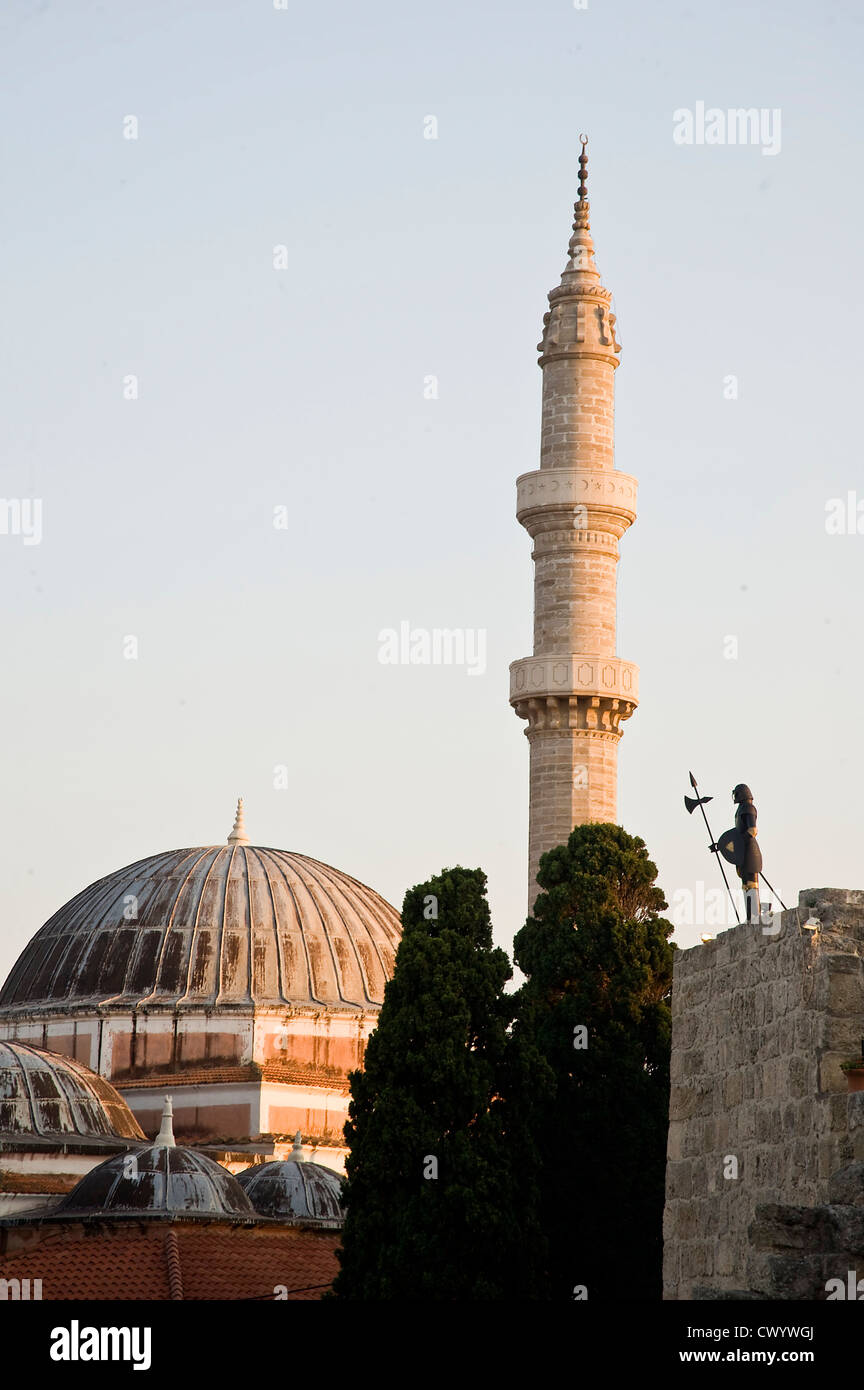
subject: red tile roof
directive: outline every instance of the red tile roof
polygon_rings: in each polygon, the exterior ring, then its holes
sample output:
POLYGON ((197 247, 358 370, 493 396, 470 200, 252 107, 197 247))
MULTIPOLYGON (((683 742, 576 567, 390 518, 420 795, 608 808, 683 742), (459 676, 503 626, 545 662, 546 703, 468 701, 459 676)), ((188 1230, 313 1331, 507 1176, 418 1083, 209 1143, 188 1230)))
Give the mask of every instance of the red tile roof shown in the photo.
MULTIPOLYGON (((156 1300, 273 1300, 280 1286, 290 1302, 319 1300, 337 1274, 339 1233, 283 1227, 237 1227, 216 1223, 204 1225, 154 1222, 131 1227, 105 1224, 86 1234, 79 1224, 65 1223, 26 1228, 27 1250, 12 1248, 0 1256, 0 1279, 42 1279, 42 1301, 91 1299, 156 1300)), ((18 1227, 0 1232, 14 1248, 18 1227)))
POLYGON ((64 1194, 71 1191, 80 1180, 82 1174, 42 1173, 25 1173, 12 1170, 0 1171, 0 1192, 5 1193, 64 1194))
POLYGON ((118 1089, 123 1090, 174 1087, 190 1085, 256 1083, 261 1081, 261 1069, 257 1064, 251 1063, 246 1065, 215 1067, 192 1067, 176 1072, 149 1070, 140 1074, 126 1073, 112 1078, 118 1089))
POLYGON ((125 1090, 220 1084, 257 1083, 262 1081, 279 1082, 284 1084, 321 1086, 347 1094, 349 1090, 346 1073, 339 1068, 272 1060, 261 1065, 254 1063, 238 1065, 188 1067, 175 1072, 151 1070, 118 1074, 111 1078, 118 1089, 125 1090))

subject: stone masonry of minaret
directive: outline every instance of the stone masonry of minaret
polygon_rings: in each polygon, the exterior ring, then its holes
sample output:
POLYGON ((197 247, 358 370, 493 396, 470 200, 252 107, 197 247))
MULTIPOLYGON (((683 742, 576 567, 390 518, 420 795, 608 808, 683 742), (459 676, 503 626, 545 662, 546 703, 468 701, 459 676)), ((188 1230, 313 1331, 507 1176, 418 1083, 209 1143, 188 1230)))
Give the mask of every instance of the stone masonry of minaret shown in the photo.
POLYGON ((614 468, 614 375, 620 350, 609 290, 603 287, 595 262, 585 185, 586 154, 582 150, 579 192, 567 264, 558 287, 551 291, 538 358, 543 373, 540 469, 520 476, 517 483, 517 517, 534 541, 534 655, 511 664, 510 701, 519 717, 529 722, 525 731, 530 745, 529 908, 533 906, 540 855, 566 840, 577 823, 617 821, 617 754, 622 722, 633 714, 638 698, 638 667, 616 656, 616 573, 619 539, 635 519, 637 482, 614 468))

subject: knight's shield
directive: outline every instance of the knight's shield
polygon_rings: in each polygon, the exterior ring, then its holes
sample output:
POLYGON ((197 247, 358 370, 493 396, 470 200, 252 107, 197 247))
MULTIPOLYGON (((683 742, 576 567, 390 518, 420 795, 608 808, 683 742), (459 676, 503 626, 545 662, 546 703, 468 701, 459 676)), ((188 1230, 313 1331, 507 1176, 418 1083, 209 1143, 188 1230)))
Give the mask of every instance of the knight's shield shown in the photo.
POLYGON ((719 851, 730 864, 737 866, 743 858, 743 836, 740 830, 733 827, 718 838, 717 845, 719 851))
POLYGON ((717 841, 718 850, 729 863, 733 864, 741 877, 745 880, 754 879, 762 869, 762 854, 755 837, 735 827, 725 832, 717 841))

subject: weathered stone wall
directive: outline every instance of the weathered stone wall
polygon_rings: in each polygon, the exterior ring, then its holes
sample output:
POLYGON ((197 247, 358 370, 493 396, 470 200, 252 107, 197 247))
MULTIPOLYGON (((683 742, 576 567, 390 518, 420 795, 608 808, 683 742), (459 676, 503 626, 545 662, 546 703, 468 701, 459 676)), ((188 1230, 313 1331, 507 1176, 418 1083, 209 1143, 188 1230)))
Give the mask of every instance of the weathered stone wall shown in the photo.
POLYGON ((670 1117, 664 1235, 664 1297, 685 1300, 748 1289, 749 1229, 758 1206, 777 1204, 812 1206, 828 1201, 828 1177, 855 1156, 847 1118, 847 1084, 840 1062, 860 1053, 864 1024, 864 892, 824 889, 801 892, 798 909, 781 914, 779 932, 769 936, 758 926, 741 925, 700 946, 677 954, 674 971, 670 1117), (811 915, 821 922, 818 932, 803 930, 802 924, 811 915))
POLYGON ((857 1159, 833 1174, 828 1185, 828 1204, 807 1207, 774 1205, 760 1206, 750 1230, 750 1249, 747 1268, 748 1285, 755 1297, 797 1301, 864 1300, 864 1162, 860 1161, 864 1145, 864 1093, 848 1095, 848 1128, 857 1159))

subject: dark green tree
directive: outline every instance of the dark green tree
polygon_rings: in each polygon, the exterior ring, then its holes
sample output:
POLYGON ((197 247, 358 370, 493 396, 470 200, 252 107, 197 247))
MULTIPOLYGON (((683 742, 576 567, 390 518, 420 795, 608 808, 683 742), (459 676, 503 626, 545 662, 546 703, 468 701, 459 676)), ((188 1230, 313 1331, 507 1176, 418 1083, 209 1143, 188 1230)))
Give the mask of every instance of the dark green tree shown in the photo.
POLYGON ((533 1296, 543 1246, 534 1215, 539 1198, 536 1161, 524 1123, 524 1110, 507 1104, 510 1073, 524 1084, 524 1052, 508 1038, 514 997, 503 992, 512 971, 505 951, 494 948, 483 872, 455 867, 408 891, 402 910, 403 935, 376 1028, 368 1042, 363 1070, 350 1074, 351 1098, 345 1136, 350 1149, 344 1198, 347 1210, 334 1295, 341 1299, 458 1300, 533 1296))
POLYGON ((575 828, 567 842, 542 856, 538 876, 540 891, 531 915, 515 939, 515 959, 527 978, 519 993, 514 1040, 548 1066, 555 1081, 536 1099, 533 1125, 540 1156, 542 1223, 550 1241, 548 1297, 571 1299, 577 1286, 586 1286, 588 1299, 642 1300, 661 1297, 662 1220, 668 1111, 672 961, 671 924, 659 915, 667 906, 644 842, 615 825, 590 823, 575 828))

